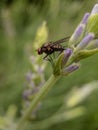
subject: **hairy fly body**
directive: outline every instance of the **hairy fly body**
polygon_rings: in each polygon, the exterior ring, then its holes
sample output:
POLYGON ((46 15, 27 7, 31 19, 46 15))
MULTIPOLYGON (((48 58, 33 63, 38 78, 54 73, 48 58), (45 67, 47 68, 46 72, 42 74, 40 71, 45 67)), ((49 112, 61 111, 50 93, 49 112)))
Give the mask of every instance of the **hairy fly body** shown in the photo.
POLYGON ((58 52, 57 51, 61 53, 64 49, 65 51, 65 48, 61 45, 59 44, 67 41, 68 41, 69 37, 65 37, 67 38, 64 38, 54 42, 50 41, 50 42, 43 44, 40 48, 39 47, 37 51, 39 55, 43 54, 44 52, 46 54, 44 58, 42 59, 46 59, 46 57, 54 53, 54 52, 58 52))

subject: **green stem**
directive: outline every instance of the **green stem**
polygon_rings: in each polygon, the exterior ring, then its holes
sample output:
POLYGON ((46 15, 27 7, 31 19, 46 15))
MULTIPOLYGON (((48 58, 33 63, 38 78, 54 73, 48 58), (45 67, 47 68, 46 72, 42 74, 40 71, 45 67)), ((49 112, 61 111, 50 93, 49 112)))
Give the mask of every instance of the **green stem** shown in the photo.
POLYGON ((32 112, 37 105, 49 91, 50 89, 58 79, 59 77, 60 76, 56 76, 52 75, 49 79, 40 90, 36 95, 34 99, 32 101, 29 107, 25 113, 21 118, 19 122, 16 127, 16 130, 21 130, 22 127, 25 122, 29 117, 32 112))

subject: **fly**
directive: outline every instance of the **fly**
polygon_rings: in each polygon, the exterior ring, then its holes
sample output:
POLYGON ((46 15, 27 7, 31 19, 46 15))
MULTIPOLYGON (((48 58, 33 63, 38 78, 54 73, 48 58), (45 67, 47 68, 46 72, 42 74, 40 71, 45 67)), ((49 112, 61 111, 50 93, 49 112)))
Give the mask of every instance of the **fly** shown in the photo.
POLYGON ((38 55, 40 55, 44 53, 46 54, 43 59, 45 59, 49 56, 55 52, 60 52, 60 53, 64 51, 66 49, 60 44, 67 41, 68 41, 70 37, 66 37, 66 38, 61 39, 54 42, 51 41, 42 45, 41 47, 37 49, 38 55))

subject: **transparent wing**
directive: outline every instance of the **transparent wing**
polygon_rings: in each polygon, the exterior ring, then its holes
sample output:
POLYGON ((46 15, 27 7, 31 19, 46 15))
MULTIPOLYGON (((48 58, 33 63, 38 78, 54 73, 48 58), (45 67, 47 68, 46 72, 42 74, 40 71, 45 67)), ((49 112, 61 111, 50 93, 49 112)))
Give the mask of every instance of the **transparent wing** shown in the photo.
POLYGON ((62 39, 56 41, 51 44, 52 46, 55 45, 65 42, 69 40, 70 36, 66 37, 62 39))
POLYGON ((66 37, 62 39, 58 40, 54 42, 50 41, 51 42, 47 42, 42 45, 42 47, 45 47, 50 46, 50 47, 61 43, 65 42, 69 40, 70 36, 69 36, 67 37, 66 37))

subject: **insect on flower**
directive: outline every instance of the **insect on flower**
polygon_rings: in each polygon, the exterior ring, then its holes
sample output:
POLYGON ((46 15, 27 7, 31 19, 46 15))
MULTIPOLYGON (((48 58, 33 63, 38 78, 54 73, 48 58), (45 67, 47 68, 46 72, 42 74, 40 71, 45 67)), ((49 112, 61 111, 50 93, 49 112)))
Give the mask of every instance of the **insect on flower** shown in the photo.
MULTIPOLYGON (((54 42, 51 41, 42 45, 41 47, 37 49, 38 55, 40 55, 44 53, 46 54, 43 59, 45 59, 49 56, 55 52, 57 52, 57 51, 61 53, 64 49, 65 50, 64 46, 60 45, 62 43, 68 41, 70 37, 66 37, 66 38, 61 39, 54 42)), ((49 59, 48 58, 48 60, 49 60, 49 59)))

